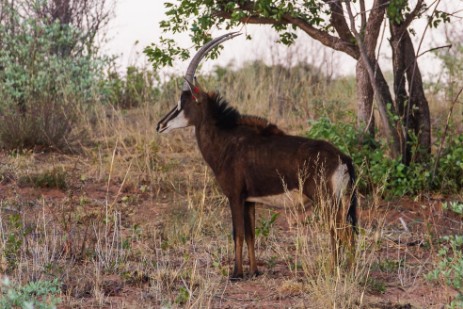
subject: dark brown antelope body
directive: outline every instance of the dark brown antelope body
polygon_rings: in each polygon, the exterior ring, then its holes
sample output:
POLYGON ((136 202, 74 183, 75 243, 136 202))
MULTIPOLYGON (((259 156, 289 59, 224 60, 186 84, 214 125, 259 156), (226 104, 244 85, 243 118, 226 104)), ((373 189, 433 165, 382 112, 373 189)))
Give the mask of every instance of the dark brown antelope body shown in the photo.
MULTIPOLYGON (((332 230, 332 239, 336 242, 337 230, 346 230, 346 226, 356 226, 356 199, 354 187, 354 171, 351 159, 328 142, 287 135, 274 125, 259 117, 241 115, 217 95, 204 92, 198 85, 193 85, 191 76, 186 80, 179 104, 158 123, 157 131, 166 132, 172 129, 188 126, 194 126, 198 146, 205 160, 212 170, 223 192, 229 200, 232 216, 235 247, 235 266, 232 278, 243 277, 242 256, 243 241, 247 242, 251 274, 258 274, 254 251, 255 235, 255 202, 267 203, 273 197, 295 189, 301 189, 305 197, 316 200, 321 193, 336 203, 335 212, 336 222, 332 230), (348 195, 351 201, 342 203, 340 197, 348 195)), ((349 242, 353 246, 353 233, 350 231, 349 242)), ((206 45, 203 49, 208 50, 212 47, 206 45)))

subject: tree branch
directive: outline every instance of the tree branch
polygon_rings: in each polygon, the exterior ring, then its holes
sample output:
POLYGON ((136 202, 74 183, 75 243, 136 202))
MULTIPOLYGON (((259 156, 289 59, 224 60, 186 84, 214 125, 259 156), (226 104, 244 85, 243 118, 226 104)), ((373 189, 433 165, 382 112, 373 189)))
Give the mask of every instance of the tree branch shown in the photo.
POLYGON ((364 38, 364 43, 367 49, 367 53, 370 58, 374 56, 374 54, 376 47, 379 34, 381 27, 382 22, 384 21, 384 17, 388 1, 390 0, 375 0, 372 7, 366 26, 364 38))
POLYGON ((429 52, 431 52, 441 49, 445 48, 450 49, 452 48, 452 44, 449 44, 445 45, 432 48, 429 49, 417 55, 416 58, 418 58, 429 52))
POLYGON ((365 2, 364 0, 360 0, 359 2, 360 6, 361 24, 361 31, 363 32, 365 29, 367 21, 366 15, 366 11, 365 2))
POLYGON ((343 38, 344 41, 353 42, 355 39, 350 30, 347 24, 346 17, 345 19, 343 8, 340 0, 331 1, 333 0, 324 0, 330 6, 331 12, 330 20, 337 33, 338 33, 340 38, 343 38))
POLYGON ((401 26, 401 29, 400 29, 402 32, 407 28, 420 12, 423 6, 423 0, 418 0, 416 5, 412 12, 409 12, 411 13, 405 15, 405 19, 401 26))
POLYGON ((353 44, 331 35, 324 31, 317 29, 300 18, 291 16, 291 15, 287 13, 283 15, 283 19, 287 20, 291 24, 295 25, 305 32, 314 39, 320 42, 324 45, 332 48, 336 50, 341 51, 346 53, 355 59, 358 59, 360 56, 358 48, 353 44))
MULTIPOLYGON (((252 16, 245 17, 240 19, 239 21, 245 24, 262 24, 279 25, 288 24, 288 22, 275 20, 275 19, 257 16, 256 15, 252 15, 252 16)), ((228 12, 220 11, 216 11, 211 15, 214 17, 218 17, 226 19, 230 19, 232 18, 232 14, 228 12)))
MULTIPOLYGON (((340 38, 330 35, 328 32, 318 29, 311 25, 301 18, 292 16, 290 13, 285 13, 281 20, 263 17, 257 15, 254 9, 255 5, 252 1, 248 1, 238 6, 241 10, 246 11, 252 15, 250 16, 242 18, 239 21, 245 24, 257 24, 284 25, 291 24, 296 26, 308 34, 309 36, 327 46, 336 50, 344 52, 355 59, 359 59, 360 55, 358 48, 355 44, 352 43, 354 39, 348 27, 342 11, 342 6, 335 7, 336 12, 333 12, 332 17, 334 21, 333 25, 340 36, 340 38)), ((228 19, 232 19, 232 14, 223 10, 213 12, 213 16, 228 19)), ((332 6, 332 0, 328 3, 332 6)))

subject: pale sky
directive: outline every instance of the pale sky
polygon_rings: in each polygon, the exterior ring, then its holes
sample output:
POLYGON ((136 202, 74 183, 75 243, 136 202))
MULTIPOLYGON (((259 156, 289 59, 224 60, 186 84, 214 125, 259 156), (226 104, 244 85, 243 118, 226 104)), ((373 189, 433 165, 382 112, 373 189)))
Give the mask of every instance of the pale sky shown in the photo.
MULTIPOLYGON (((279 44, 274 44, 277 36, 269 26, 247 26, 241 29, 233 29, 254 35, 252 41, 245 40, 243 35, 223 44, 224 48, 218 60, 208 60, 202 69, 206 71, 218 63, 222 65, 235 64, 239 65, 244 61, 256 59, 263 59, 269 64, 275 63, 292 64, 298 61, 304 60, 316 66, 323 67, 330 75, 334 72, 343 75, 355 75, 355 61, 348 56, 341 52, 336 52, 319 44, 302 32, 295 46, 288 48, 279 44)), ((147 60, 142 51, 149 44, 156 41, 161 34, 158 23, 165 18, 163 0, 116 0, 115 14, 107 29, 109 41, 103 48, 106 53, 120 56, 118 63, 122 73, 127 65, 148 65, 147 60)), ((438 67, 431 53, 427 53, 419 62, 423 73, 435 72, 438 67)), ((441 34, 434 31, 431 36, 427 36, 422 45, 420 51, 424 51, 432 47, 439 46, 442 42, 441 34)), ((424 29, 426 23, 425 19, 414 24, 418 34, 415 40, 415 48, 418 48, 420 34, 424 29)), ((175 38, 183 48, 191 46, 188 35, 176 35, 175 38)), ((179 62, 174 64, 173 68, 167 69, 166 72, 184 72, 187 63, 179 62)), ((382 50, 389 50, 389 43, 385 39, 382 50)), ((217 36, 223 33, 223 31, 218 31, 212 35, 217 36)), ((463 6, 462 1, 457 1, 456 5, 463 6)))

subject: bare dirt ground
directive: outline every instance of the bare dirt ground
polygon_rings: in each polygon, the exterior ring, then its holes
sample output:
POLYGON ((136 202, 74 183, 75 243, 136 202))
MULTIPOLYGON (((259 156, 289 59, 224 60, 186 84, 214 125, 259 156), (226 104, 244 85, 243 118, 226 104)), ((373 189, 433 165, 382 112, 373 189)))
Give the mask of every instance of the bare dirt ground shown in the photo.
MULTIPOLYGON (((362 270, 350 279, 340 278, 347 275, 342 272, 332 276, 306 268, 304 262, 296 263, 295 259, 305 260, 296 246, 300 225, 294 222, 301 214, 306 219, 314 215, 309 212, 296 214, 284 208, 258 208, 258 227, 262 230, 257 249, 261 276, 236 282, 229 281, 228 276, 233 260, 230 217, 228 207, 209 174, 201 164, 185 179, 176 183, 172 175, 189 159, 183 159, 169 172, 173 178, 160 186, 145 185, 143 180, 127 180, 122 172, 116 177, 87 177, 85 173, 92 169, 89 160, 74 156, 43 154, 29 154, 25 163, 18 163, 19 158, 2 153, 3 175, 0 185, 2 236, 22 235, 21 248, 3 255, 1 263, 2 273, 21 281, 57 278, 62 282, 61 308, 169 308, 173 307, 224 308, 441 308, 456 294, 441 284, 428 282, 423 276, 433 268, 440 236, 463 233, 463 225, 460 219, 442 209, 442 202, 450 198, 436 195, 424 195, 414 199, 406 198, 390 201, 362 197, 359 211, 361 230, 359 252, 369 252, 367 257, 360 255, 362 270), (7 167, 33 164, 36 171, 51 165, 61 164, 66 169, 66 189, 39 187, 7 167), (11 222, 18 215, 21 223, 16 226, 11 222), (277 214, 274 224, 269 224, 271 214, 277 214), (339 296, 328 296, 340 292, 339 296)), ((311 259, 319 259, 321 255, 314 255, 311 259)), ((5 250, 13 250, 4 243, 5 250)))

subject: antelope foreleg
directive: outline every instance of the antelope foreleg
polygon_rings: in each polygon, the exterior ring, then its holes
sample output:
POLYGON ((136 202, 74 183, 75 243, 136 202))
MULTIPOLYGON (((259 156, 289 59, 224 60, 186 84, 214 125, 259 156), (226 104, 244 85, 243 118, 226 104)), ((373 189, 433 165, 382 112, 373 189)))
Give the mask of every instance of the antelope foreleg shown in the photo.
POLYGON ((242 255, 243 243, 245 236, 245 231, 244 208, 244 202, 230 200, 230 204, 232 217, 233 227, 233 233, 235 254, 235 258, 234 269, 233 273, 230 278, 231 280, 242 278, 243 274, 242 255))
POLYGON ((255 255, 255 203, 251 202, 246 202, 245 205, 244 217, 245 231, 245 237, 247 245, 248 250, 248 254, 250 266, 250 271, 251 275, 259 275, 255 255))

